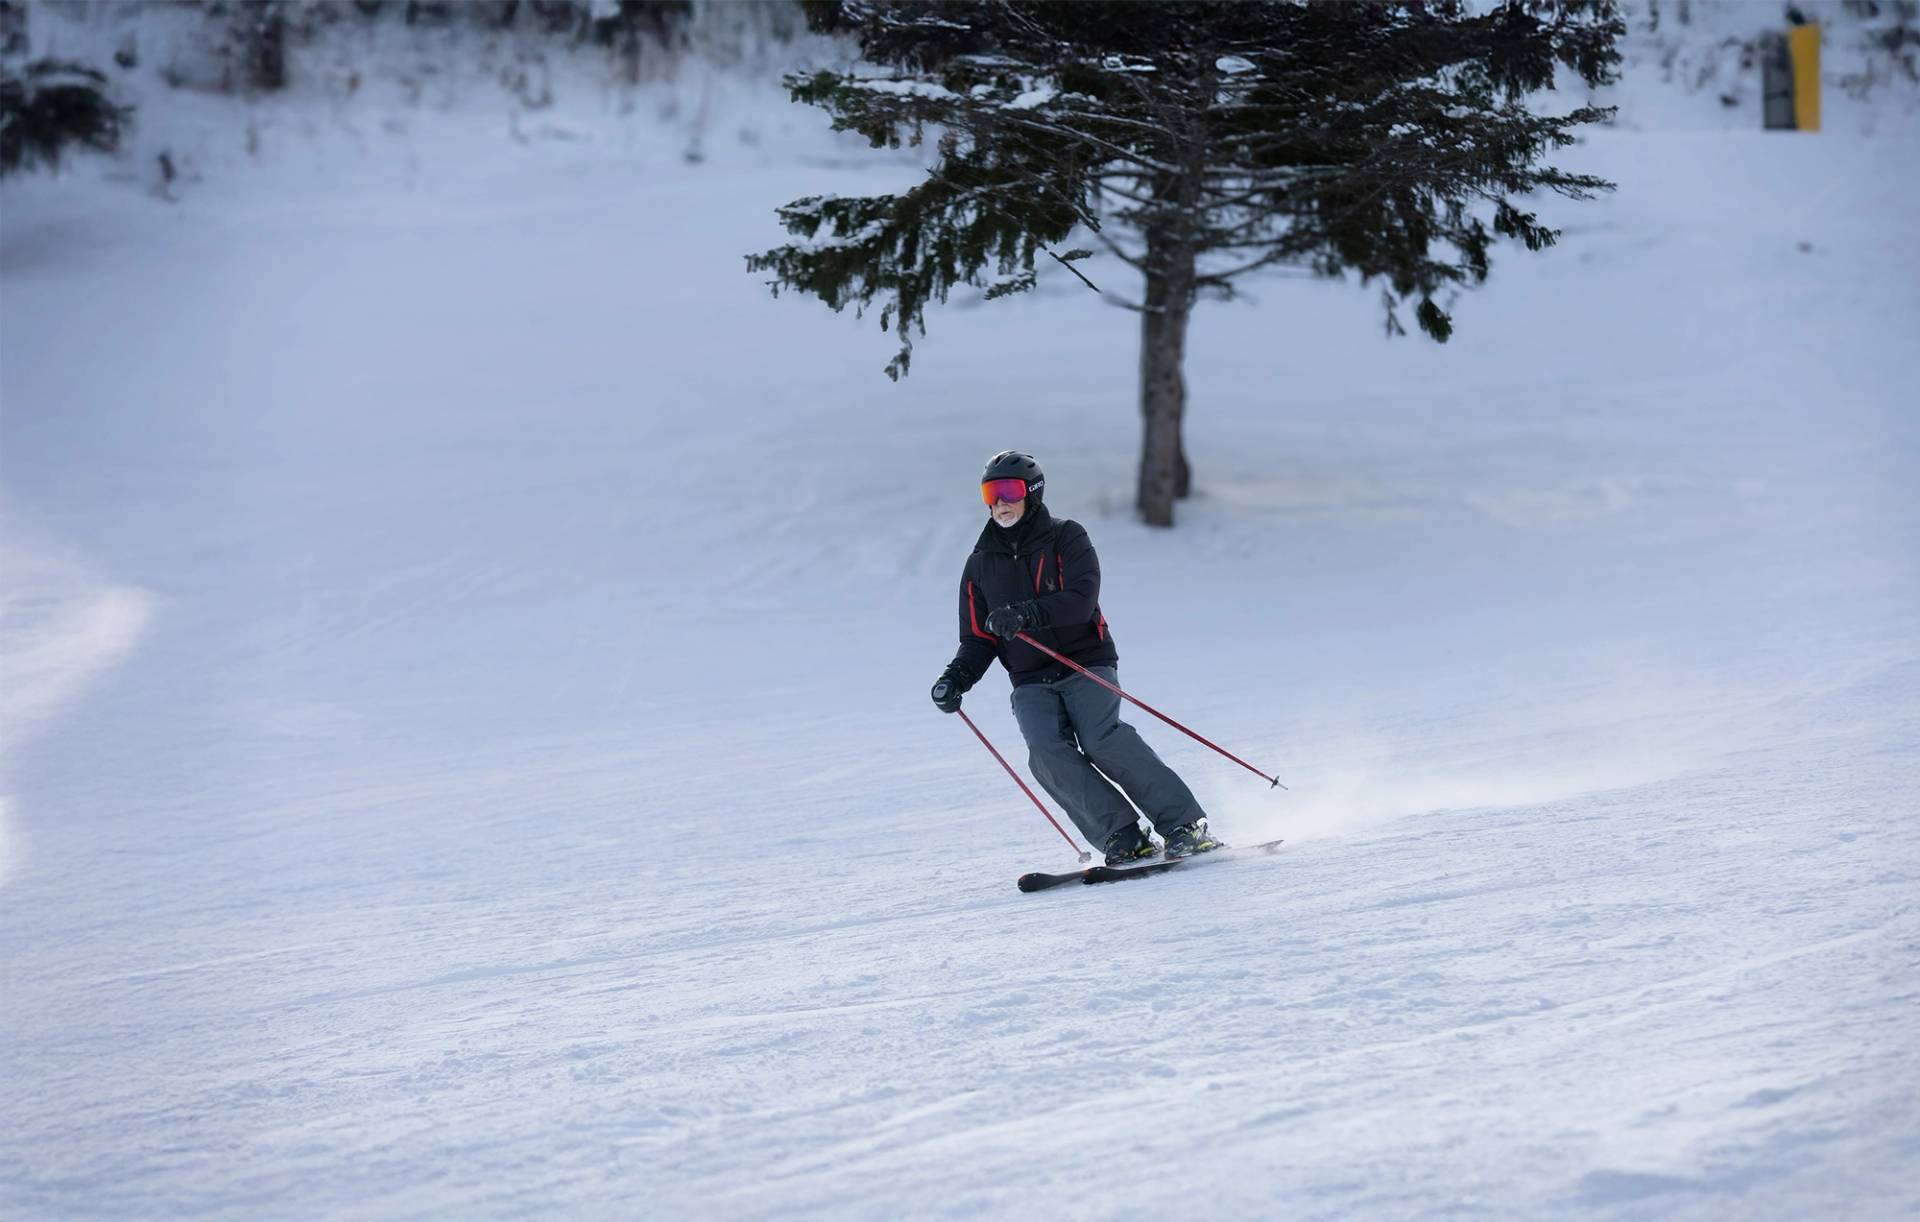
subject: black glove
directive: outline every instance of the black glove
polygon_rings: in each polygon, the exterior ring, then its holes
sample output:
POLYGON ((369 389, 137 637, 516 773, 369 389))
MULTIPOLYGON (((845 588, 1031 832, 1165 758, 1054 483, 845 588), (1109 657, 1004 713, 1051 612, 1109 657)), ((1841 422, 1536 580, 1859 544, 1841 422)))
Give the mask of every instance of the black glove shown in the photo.
POLYGON ((1027 628, 1040 626, 1039 609, 1033 601, 1007 605, 992 611, 987 617, 986 626, 989 632, 1004 639, 1011 640, 1027 628))
POLYGON ((934 703, 943 713, 954 713, 960 710, 963 689, 958 681, 951 676, 950 672, 944 672, 931 689, 931 697, 934 703))

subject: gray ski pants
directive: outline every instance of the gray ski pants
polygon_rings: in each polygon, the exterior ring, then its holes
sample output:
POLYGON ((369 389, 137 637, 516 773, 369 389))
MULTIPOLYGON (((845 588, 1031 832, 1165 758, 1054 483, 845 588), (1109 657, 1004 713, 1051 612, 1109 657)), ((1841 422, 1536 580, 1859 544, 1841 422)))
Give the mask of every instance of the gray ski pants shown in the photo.
MULTIPOLYGON (((1052 683, 1029 683, 1012 689, 1012 709, 1029 749, 1030 770, 1097 850, 1116 831, 1138 822, 1129 798, 1161 833, 1205 815, 1189 788, 1148 746, 1133 727, 1119 720, 1120 697, 1077 672, 1052 683)), ((1087 668, 1117 686, 1117 669, 1109 665, 1087 668)))

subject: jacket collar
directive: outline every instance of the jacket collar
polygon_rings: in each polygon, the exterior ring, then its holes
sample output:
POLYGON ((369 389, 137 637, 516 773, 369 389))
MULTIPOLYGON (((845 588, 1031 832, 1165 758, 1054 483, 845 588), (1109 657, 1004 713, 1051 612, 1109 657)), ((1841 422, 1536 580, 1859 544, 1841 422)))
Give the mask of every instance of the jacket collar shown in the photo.
POLYGON ((976 551, 1004 554, 1015 554, 1028 549, 1030 544, 1046 535, 1056 524, 1043 502, 1030 506, 1019 522, 1011 528, 1003 528, 989 518, 976 545, 976 551))

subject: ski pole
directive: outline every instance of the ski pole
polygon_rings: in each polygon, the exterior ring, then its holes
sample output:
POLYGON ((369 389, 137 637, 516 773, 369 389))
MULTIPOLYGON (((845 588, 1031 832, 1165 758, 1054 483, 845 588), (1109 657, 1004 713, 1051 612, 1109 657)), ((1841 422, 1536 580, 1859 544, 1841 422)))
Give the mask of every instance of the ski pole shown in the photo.
POLYGON ((1050 824, 1065 838, 1081 863, 1091 861, 1091 853, 1081 849, 1069 834, 1065 832, 1044 805, 971 720, 961 709, 955 711, 1040 811, 1050 824))
POLYGON ((1270 782, 1270 788, 1288 789, 1274 777, 1268 775, 1149 705, 1096 675, 1086 668, 1039 642, 1025 632, 1019 632, 1017 638, 1069 666, 1097 683, 1257 775, 1270 782))

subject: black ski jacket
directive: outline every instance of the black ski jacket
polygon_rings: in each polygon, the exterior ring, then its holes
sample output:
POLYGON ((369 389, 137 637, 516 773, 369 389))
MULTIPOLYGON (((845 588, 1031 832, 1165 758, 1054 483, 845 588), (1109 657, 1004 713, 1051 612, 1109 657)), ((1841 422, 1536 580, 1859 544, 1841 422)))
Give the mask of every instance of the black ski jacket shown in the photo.
POLYGON ((1014 686, 1062 678, 1072 670, 1022 641, 1002 641, 987 631, 986 622, 990 611, 1015 603, 1033 601, 1040 622, 1026 633, 1083 666, 1117 665, 1117 651, 1098 604, 1100 571, 1095 550, 1085 529, 1075 521, 1053 518, 1042 504, 1034 504, 1013 528, 1005 530, 989 519, 964 567, 959 593, 959 649, 947 672, 965 691, 978 682, 996 657, 1005 665, 1014 686))

